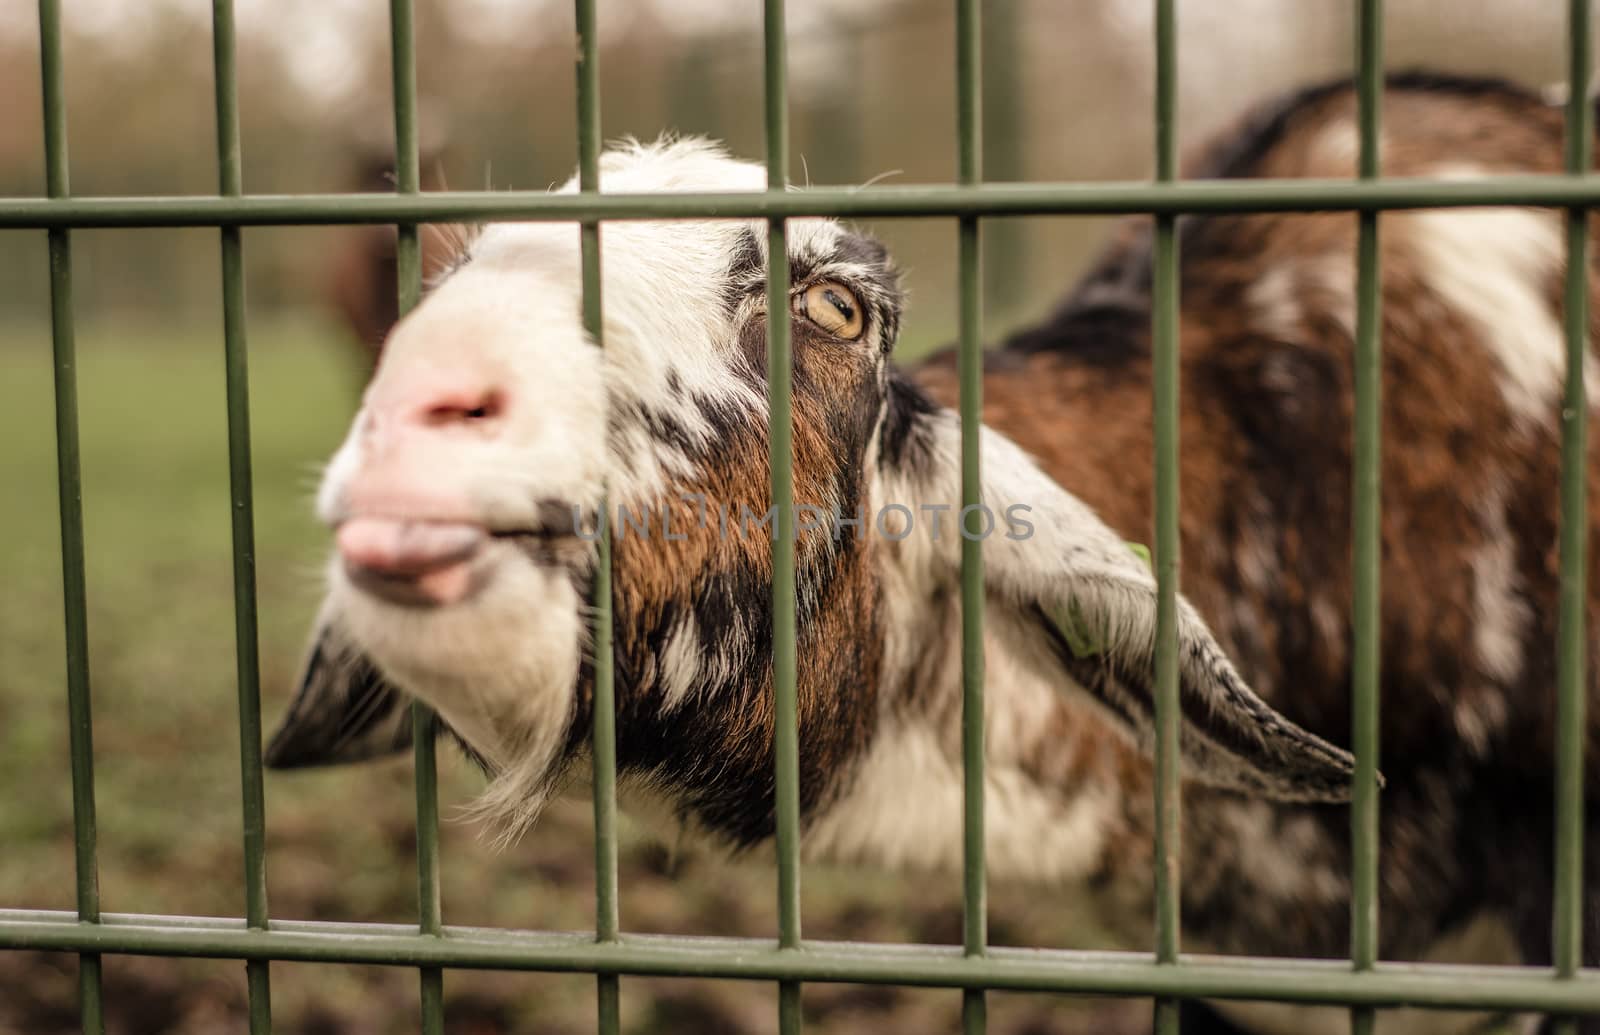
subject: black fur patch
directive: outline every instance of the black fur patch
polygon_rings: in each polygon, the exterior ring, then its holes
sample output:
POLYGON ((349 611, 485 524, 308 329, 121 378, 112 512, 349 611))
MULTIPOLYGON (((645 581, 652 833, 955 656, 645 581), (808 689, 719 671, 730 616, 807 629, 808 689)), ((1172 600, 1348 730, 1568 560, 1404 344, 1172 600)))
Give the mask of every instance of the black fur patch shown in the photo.
POLYGON ((762 248, 754 230, 748 229, 742 234, 727 271, 726 280, 728 286, 723 301, 724 307, 730 318, 737 315, 743 303, 752 293, 752 285, 762 285, 764 281, 765 261, 762 248))
POLYGON ((928 418, 941 408, 908 377, 897 369, 891 369, 888 379, 880 446, 880 463, 883 467, 901 470, 913 474, 926 469, 933 447, 925 424, 928 418))

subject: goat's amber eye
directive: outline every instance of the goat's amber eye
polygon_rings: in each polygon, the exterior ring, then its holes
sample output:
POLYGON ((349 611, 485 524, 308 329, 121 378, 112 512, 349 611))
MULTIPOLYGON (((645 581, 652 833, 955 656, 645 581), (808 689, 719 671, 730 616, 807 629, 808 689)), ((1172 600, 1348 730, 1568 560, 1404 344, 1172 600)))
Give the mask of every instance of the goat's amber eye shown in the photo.
POLYGON ((836 282, 822 282, 809 287, 801 297, 799 307, 800 313, 829 333, 842 339, 853 340, 860 336, 864 327, 862 307, 855 295, 847 288, 836 282))

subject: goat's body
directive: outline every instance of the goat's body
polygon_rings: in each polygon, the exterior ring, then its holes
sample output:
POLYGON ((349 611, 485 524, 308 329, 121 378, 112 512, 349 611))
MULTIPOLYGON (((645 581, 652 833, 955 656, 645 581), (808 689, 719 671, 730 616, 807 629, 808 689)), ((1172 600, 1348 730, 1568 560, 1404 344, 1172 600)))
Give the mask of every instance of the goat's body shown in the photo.
MULTIPOLYGON (((1547 210, 1500 209, 1386 214, 1381 221, 1383 297, 1382 608, 1382 955, 1418 960, 1471 921, 1492 913, 1512 928, 1526 962, 1548 961, 1555 666, 1564 242, 1561 215, 1547 210)), ((1342 744, 1350 740, 1352 364, 1357 220, 1349 214, 1191 217, 1181 225, 1182 587, 1263 697, 1297 722, 1342 744)), ((991 355, 985 378, 985 417, 1129 540, 1152 541, 1149 229, 1131 223, 1061 311, 991 355)), ((1339 955, 1349 951, 1348 810, 1262 801, 1191 787, 1185 798, 1184 920, 1189 945, 1228 952, 1339 955)), ((1498 84, 1404 79, 1392 83, 1385 110, 1384 173, 1396 176, 1463 176, 1560 171, 1563 141, 1561 112, 1498 84)), ((1234 138, 1196 172, 1204 176, 1351 176, 1355 154, 1354 92, 1343 86, 1309 92, 1234 138)), ((1128 900, 1148 901, 1149 855, 1133 836, 1106 870, 1133 884, 1128 900)), ((920 369, 918 380, 948 406, 958 397, 953 358, 945 354, 920 369)), ((1128 829, 1148 832, 1150 811, 1135 792, 1123 801, 1128 829)), ((1590 565, 1591 614, 1600 585, 1590 565)))
MULTIPOLYGON (((495 778, 480 808, 515 833, 586 753, 593 695, 586 616, 593 553, 578 520, 609 499, 658 515, 655 535, 613 528, 618 779, 648 817, 744 850, 772 837, 774 730, 771 526, 744 522, 769 505, 765 238, 758 224, 667 222, 605 227, 606 349, 581 326, 577 228, 550 224, 490 228, 392 336, 364 405, 318 496, 341 550, 299 698, 268 752, 275 765, 350 760, 403 747, 410 734, 401 692, 426 700, 495 778)), ((1560 403, 1564 376, 1562 216, 1547 210, 1389 212, 1381 219, 1384 347, 1381 955, 1549 960, 1560 403), (1509 930, 1503 952, 1461 947, 1466 931, 1509 930)), ((1349 950, 1349 812, 1337 803, 1349 788, 1349 741, 1351 441, 1356 219, 1347 214, 1190 217, 1182 222, 1182 586, 1178 622, 1184 809, 1184 946, 1194 951, 1339 957, 1349 950)), ((1130 222, 1060 312, 988 357, 981 494, 995 522, 984 549, 989 872, 993 878, 1081 884, 1132 946, 1149 943, 1151 900, 1154 581, 1125 541, 1151 542, 1150 233, 1130 222), (1028 512, 1027 535, 1010 523, 1013 505, 1028 512)), ((794 499, 813 510, 863 516, 854 533, 814 526, 796 539, 798 787, 804 850, 812 857, 948 870, 961 864, 960 444, 953 356, 924 363, 913 382, 887 366, 901 317, 899 284, 882 246, 829 220, 793 220, 787 240, 792 282, 794 499)), ((1561 113, 1503 84, 1408 77, 1390 83, 1383 164, 1390 176, 1458 177, 1560 170, 1561 113)), ((1357 154, 1353 92, 1344 84, 1309 91, 1228 135, 1196 175, 1350 177, 1357 154)), ((621 148, 601 166, 607 191, 762 189, 762 170, 692 141, 621 148)), ((1392 1021, 1406 1032, 1459 1029, 1459 1018, 1392 1021)), ((1256 1014, 1252 1031, 1312 1030, 1256 1014)))

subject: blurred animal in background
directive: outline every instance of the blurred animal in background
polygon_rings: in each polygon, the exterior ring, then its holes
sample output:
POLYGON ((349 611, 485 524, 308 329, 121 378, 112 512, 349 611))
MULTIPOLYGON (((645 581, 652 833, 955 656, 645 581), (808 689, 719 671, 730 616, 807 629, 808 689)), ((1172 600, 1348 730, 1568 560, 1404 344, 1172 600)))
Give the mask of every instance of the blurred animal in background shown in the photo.
MULTIPOLYGON (((323 483, 318 505, 338 544, 300 693, 267 750, 274 766, 337 763, 391 752, 410 743, 408 697, 424 699, 492 780, 477 810, 512 838, 586 760, 591 711, 590 580, 602 493, 634 520, 614 518, 618 760, 624 802, 642 819, 737 852, 767 841, 774 825, 770 521, 767 453, 766 233, 758 221, 612 223, 605 228, 603 350, 582 328, 577 228, 554 224, 490 226, 389 339, 388 355, 323 483)), ((1550 962, 1558 433, 1563 374, 1561 217, 1553 211, 1502 208, 1387 213, 1382 219, 1383 457, 1382 956, 1550 962)), ((1337 957, 1347 953, 1351 910, 1348 783, 1351 668, 1350 473, 1356 217, 1330 214, 1192 215, 1181 222, 1182 590, 1179 619, 1184 797, 1184 944, 1195 951, 1337 957)), ((1151 230, 1130 219, 1056 312, 987 355, 982 456, 987 678, 987 852, 992 879, 1083 884, 1131 946, 1148 944, 1151 909, 1154 578, 1125 541, 1151 541, 1151 230)), ((904 300, 886 249, 833 219, 791 220, 795 498, 806 506, 797 543, 800 809, 806 856, 918 870, 961 865, 960 444, 952 353, 902 373, 890 363, 904 300)), ((1410 75, 1391 78, 1384 106, 1383 170, 1395 176, 1455 178, 1561 170, 1563 113, 1501 81, 1410 75)), ((1188 167, 1191 177, 1351 177, 1358 152, 1354 90, 1342 80, 1278 100, 1215 137, 1188 167)), ((602 184, 613 192, 762 190, 765 172, 697 141, 628 146, 602 158, 602 184)), ((1343 1012, 1237 1003, 1189 1006, 1185 1031, 1343 1031, 1343 1012)), ((1467 1031, 1482 1018, 1383 1012, 1382 1032, 1467 1031)), ((1583 905, 1588 963, 1600 962, 1600 887, 1583 905)), ((1590 815, 1588 860, 1600 863, 1600 822, 1590 815)))
MULTIPOLYGON (((348 226, 331 253, 327 290, 328 301, 358 347, 357 354, 368 370, 375 366, 383 344, 398 317, 397 230, 393 225, 348 226)), ((395 165, 392 146, 364 151, 354 160, 349 189, 364 193, 386 193, 396 190, 395 165)), ((422 275, 425 281, 441 273, 458 250, 452 229, 427 223, 418 225, 422 275)), ((444 190, 441 149, 426 150, 420 157, 421 190, 444 190)))

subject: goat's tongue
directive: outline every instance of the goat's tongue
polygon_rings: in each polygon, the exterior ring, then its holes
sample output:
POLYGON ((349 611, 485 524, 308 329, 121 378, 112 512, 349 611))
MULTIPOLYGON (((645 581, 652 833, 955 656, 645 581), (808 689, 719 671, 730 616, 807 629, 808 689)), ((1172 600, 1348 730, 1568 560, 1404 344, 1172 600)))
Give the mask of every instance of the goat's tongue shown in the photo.
POLYGON ((417 575, 464 560, 471 556, 487 536, 482 528, 472 524, 373 518, 355 518, 340 524, 337 535, 338 548, 346 561, 364 568, 393 575, 417 575))
POLYGON ((438 604, 455 603, 466 596, 473 582, 469 562, 488 535, 482 528, 473 524, 379 518, 354 518, 339 525, 336 545, 347 568, 371 577, 407 583, 418 596, 438 604))

